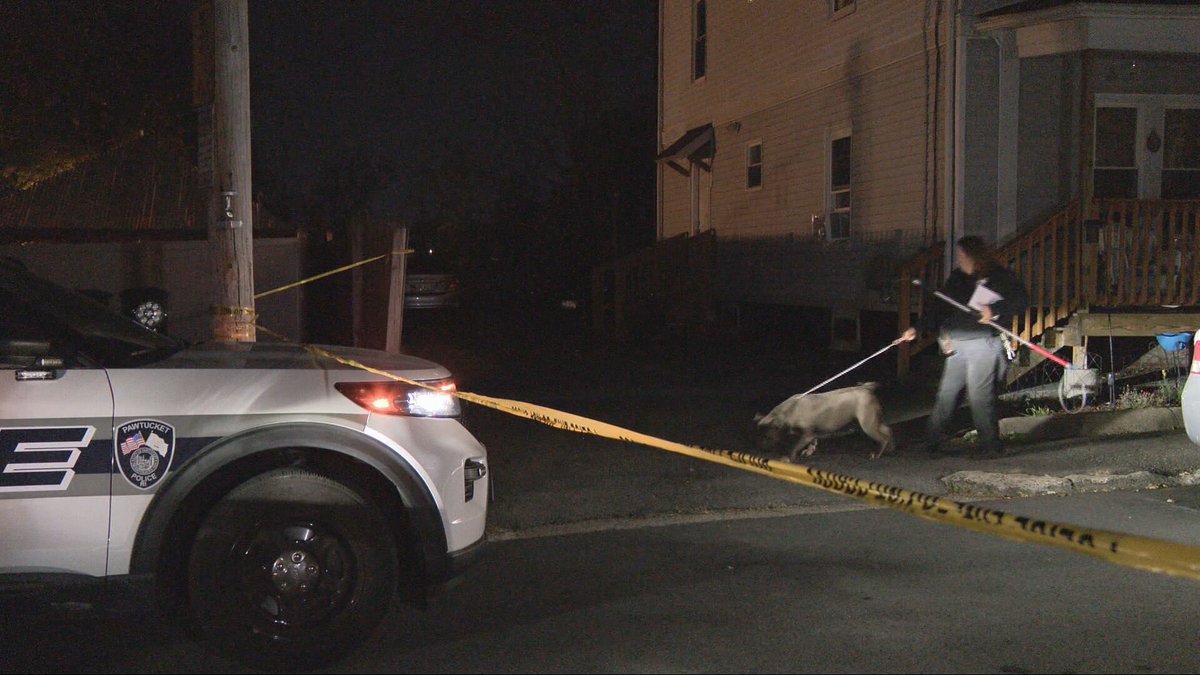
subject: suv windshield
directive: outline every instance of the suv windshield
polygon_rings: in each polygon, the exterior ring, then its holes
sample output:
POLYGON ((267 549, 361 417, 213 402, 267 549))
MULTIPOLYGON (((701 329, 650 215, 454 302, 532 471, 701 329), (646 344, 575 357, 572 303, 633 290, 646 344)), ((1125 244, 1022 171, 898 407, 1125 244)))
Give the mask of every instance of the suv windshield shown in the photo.
POLYGON ((125 317, 87 296, 34 276, 28 272, 0 265, 0 296, 5 306, 6 318, 0 340, 40 338, 51 342, 56 353, 50 354, 73 360, 90 361, 105 367, 123 367, 144 365, 166 357, 183 348, 182 341, 149 329, 125 317))

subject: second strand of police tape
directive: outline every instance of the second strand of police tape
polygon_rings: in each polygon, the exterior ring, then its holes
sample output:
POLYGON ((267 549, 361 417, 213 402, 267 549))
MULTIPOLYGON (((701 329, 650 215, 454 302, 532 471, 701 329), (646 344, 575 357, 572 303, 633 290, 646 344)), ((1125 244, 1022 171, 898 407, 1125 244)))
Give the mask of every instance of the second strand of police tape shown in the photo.
MULTIPOLYGON (((756 473, 885 506, 927 519, 1014 540, 1055 546, 1125 566, 1176 576, 1200 580, 1200 548, 1156 539, 1082 527, 1021 516, 804 466, 764 458, 753 454, 690 446, 662 439, 611 424, 535 404, 462 392, 452 392, 460 399, 565 430, 644 445, 756 473)), ((430 389, 426 384, 400 377, 310 345, 303 345, 310 353, 393 380, 430 389)), ((263 327, 268 334, 279 335, 263 327)))

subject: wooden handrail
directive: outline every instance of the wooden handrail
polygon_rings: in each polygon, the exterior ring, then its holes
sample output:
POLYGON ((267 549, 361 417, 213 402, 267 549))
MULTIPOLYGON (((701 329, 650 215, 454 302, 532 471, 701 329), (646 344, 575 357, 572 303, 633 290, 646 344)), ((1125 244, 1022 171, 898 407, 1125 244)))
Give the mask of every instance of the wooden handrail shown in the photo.
MULTIPOLYGON (((1029 306, 1023 314, 1012 318, 1011 331, 1025 339, 1033 340, 1069 316, 1083 305, 1085 297, 1082 275, 1087 266, 1083 264, 1083 225, 1079 217, 1079 202, 1073 202, 1050 218, 1023 231, 998 248, 997 256, 1001 263, 1013 270, 1025 285, 1030 295, 1029 306)), ((916 304, 911 301, 912 280, 919 279, 930 289, 940 285, 945 275, 945 243, 938 243, 914 256, 900 268, 899 329, 900 333, 912 325, 912 316, 921 317, 926 309, 919 294, 916 304)), ((934 342, 934 338, 928 337, 899 350, 898 370, 901 375, 908 371, 912 355, 934 342)))
POLYGON ((1197 229, 1200 224, 1200 200, 1149 200, 1107 199, 1095 201, 1092 215, 1098 222, 1098 277, 1097 302, 1106 306, 1163 305, 1185 305, 1200 304, 1200 256, 1197 252, 1197 229))
POLYGON ((1011 330, 1025 339, 1034 340, 1084 306, 1087 296, 1083 273, 1087 266, 1084 236, 1085 232, 1078 201, 1071 203, 1045 221, 1025 231, 996 250, 1000 263, 1013 270, 1024 284, 1029 294, 1029 303, 1025 313, 1012 318, 1011 330))
MULTIPOLYGON (((1200 305, 1200 200, 1163 200, 1095 199, 1086 219, 1081 216, 1080 203, 1073 202, 1046 220, 1021 231, 996 250, 1000 262, 1014 271, 1025 285, 1031 298, 1026 312, 1012 319, 1011 331, 1032 342, 1059 325, 1076 312, 1093 304, 1114 308, 1200 305)), ((924 307, 912 302, 908 293, 912 278, 941 282, 941 243, 917 254, 900 268, 899 328, 903 332, 912 322, 912 314, 922 315, 924 307)), ((911 355, 933 340, 900 351, 899 370, 906 373, 911 355)))

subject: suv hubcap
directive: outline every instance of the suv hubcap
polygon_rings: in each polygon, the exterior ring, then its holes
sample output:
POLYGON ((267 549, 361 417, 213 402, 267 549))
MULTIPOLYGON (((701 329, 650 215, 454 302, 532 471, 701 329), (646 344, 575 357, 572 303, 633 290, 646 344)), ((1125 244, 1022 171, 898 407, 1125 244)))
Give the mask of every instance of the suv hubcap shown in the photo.
POLYGON ((248 604, 261 612, 260 618, 277 627, 311 625, 329 620, 349 604, 354 588, 353 557, 347 544, 331 531, 310 523, 301 525, 265 526, 250 534, 232 553, 241 562, 239 576, 248 604))

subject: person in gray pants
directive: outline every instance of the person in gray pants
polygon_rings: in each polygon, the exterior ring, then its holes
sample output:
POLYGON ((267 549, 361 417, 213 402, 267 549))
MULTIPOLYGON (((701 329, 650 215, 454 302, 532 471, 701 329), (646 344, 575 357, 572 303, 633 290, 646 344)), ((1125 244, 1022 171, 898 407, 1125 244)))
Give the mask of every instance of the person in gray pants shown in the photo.
POLYGON ((1024 311, 1028 303, 1027 291, 1016 275, 1000 264, 991 248, 979 237, 967 236, 958 240, 956 247, 957 266, 948 277, 942 289, 943 294, 978 311, 974 316, 935 299, 929 299, 929 309, 915 325, 900 336, 900 340, 911 341, 920 333, 937 330, 943 353, 947 354, 935 404, 927 424, 926 449, 932 454, 943 454, 942 441, 947 425, 965 390, 979 439, 978 448, 982 456, 1000 456, 1004 451, 998 428, 997 392, 1008 365, 1005 347, 998 332, 987 324, 992 321, 1010 320, 1016 313, 1024 311))

